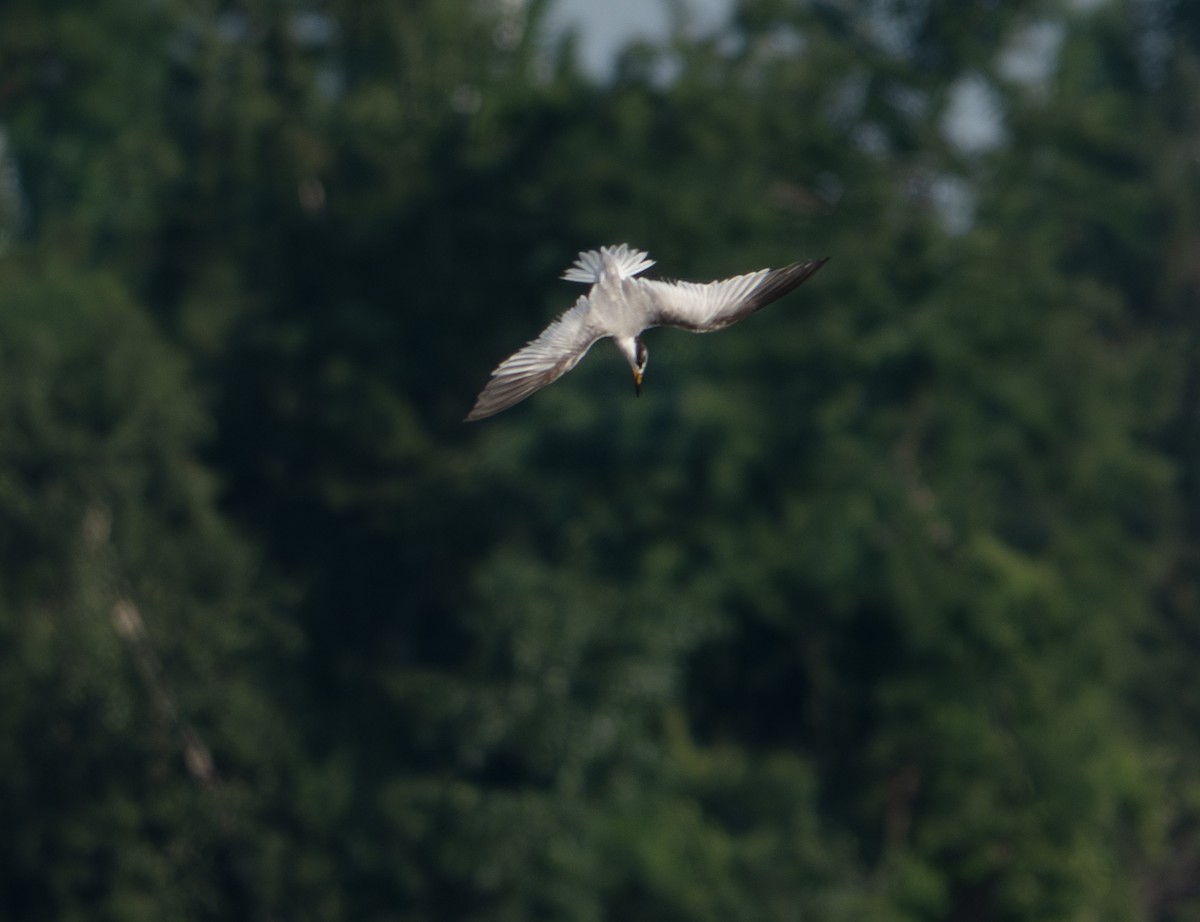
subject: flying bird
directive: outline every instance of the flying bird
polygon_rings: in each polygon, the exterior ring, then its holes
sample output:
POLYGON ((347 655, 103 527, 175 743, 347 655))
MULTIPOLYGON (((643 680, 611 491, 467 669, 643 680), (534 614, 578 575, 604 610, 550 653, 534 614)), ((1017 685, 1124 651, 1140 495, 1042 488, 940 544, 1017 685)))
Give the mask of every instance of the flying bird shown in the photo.
POLYGON ((723 280, 703 283, 643 279, 636 277, 656 263, 644 252, 622 244, 579 253, 575 263, 563 273, 562 279, 591 285, 590 290, 532 341, 501 363, 495 370, 465 421, 485 419, 513 406, 573 369, 596 341, 611 336, 633 370, 635 393, 639 394, 649 353, 639 337, 646 328, 672 326, 695 332, 717 331, 743 318, 792 291, 824 265, 828 258, 806 260, 778 269, 763 269, 723 280))

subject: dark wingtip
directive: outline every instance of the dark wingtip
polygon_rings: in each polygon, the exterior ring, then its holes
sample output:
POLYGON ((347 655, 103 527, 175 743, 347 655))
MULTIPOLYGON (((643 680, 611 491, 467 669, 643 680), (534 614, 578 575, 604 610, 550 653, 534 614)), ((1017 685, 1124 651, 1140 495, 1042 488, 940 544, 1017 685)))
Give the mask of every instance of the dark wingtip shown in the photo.
POLYGON ((494 410, 490 411, 482 410, 481 403, 477 400, 468 414, 464 417, 463 422, 476 422, 494 415, 500 410, 494 410))
POLYGON ((754 291, 747 303, 744 313, 748 313, 758 309, 792 291, 814 274, 828 261, 829 257, 824 257, 799 262, 771 271, 760 286, 754 291))
POLYGON ((814 274, 829 261, 830 257, 826 256, 795 263, 781 271, 789 271, 794 272, 799 276, 801 281, 805 280, 814 274))

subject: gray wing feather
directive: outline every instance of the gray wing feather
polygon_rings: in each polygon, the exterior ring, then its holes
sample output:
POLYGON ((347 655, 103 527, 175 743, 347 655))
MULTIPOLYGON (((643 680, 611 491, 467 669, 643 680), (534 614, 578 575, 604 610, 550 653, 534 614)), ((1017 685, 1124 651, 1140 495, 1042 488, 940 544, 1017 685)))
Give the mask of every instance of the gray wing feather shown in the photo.
POLYGON ((645 280, 639 282, 650 294, 654 307, 648 325, 677 327, 696 332, 707 332, 721 329, 745 317, 790 292, 815 273, 828 259, 824 258, 800 262, 775 270, 766 269, 711 283, 669 282, 645 280))
POLYGON ((492 416, 518 403, 559 378, 574 367, 603 333, 588 321, 589 305, 587 296, 582 296, 575 305, 547 327, 541 334, 499 365, 492 373, 492 377, 479 396, 465 421, 475 421, 492 416))

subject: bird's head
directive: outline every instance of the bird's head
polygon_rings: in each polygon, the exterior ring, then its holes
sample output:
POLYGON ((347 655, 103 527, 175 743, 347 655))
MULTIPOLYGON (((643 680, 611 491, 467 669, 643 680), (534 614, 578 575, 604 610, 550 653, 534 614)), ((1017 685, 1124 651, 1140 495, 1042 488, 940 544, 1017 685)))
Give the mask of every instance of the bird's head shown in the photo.
POLYGON ((635 389, 635 394, 640 396, 640 392, 643 375, 648 361, 648 352, 644 344, 640 340, 635 340, 635 363, 634 367, 635 389))
POLYGON ((640 395, 643 376, 648 359, 648 352, 644 344, 636 337, 631 337, 617 341, 626 358, 633 372, 635 387, 635 394, 640 395))

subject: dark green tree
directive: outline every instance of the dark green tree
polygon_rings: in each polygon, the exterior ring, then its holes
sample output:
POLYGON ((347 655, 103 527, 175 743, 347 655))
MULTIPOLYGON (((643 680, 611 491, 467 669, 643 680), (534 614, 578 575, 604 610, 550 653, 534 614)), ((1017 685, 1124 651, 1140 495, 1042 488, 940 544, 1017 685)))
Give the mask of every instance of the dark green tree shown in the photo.
POLYGON ((0 720, 4 741, 0 756, 0 819, 5 829, 0 903, 7 918, 217 918, 253 910, 259 898, 242 865, 255 846, 245 838, 262 806, 248 801, 246 785, 269 779, 275 770, 259 762, 277 748, 273 700, 261 684, 282 660, 261 653, 288 638, 265 618, 252 577, 252 554, 215 512, 213 479, 196 460, 206 423, 179 355, 156 333, 145 313, 113 277, 22 251, 20 267, 10 259, 0 270, 0 447, 0 549, 7 566, 0 599, 0 720))

